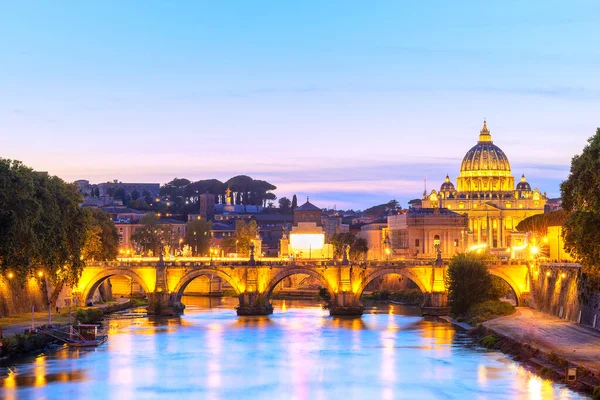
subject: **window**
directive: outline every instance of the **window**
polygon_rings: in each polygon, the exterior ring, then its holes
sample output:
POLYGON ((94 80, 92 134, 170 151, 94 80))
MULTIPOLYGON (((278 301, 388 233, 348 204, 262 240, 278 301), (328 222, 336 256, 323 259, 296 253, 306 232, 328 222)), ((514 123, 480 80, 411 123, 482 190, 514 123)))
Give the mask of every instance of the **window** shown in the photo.
POLYGON ((419 247, 420 246, 420 242, 419 239, 415 239, 415 247, 419 247))
POLYGON ((507 207, 505 208, 512 208, 512 203, 508 202, 507 202, 505 206, 507 207))
POLYGON ((454 246, 457 247, 458 247, 459 243, 459 240, 458 239, 454 239, 454 246))
POLYGON ((434 246, 439 246, 440 244, 440 237, 439 235, 435 235, 434 238, 434 246))

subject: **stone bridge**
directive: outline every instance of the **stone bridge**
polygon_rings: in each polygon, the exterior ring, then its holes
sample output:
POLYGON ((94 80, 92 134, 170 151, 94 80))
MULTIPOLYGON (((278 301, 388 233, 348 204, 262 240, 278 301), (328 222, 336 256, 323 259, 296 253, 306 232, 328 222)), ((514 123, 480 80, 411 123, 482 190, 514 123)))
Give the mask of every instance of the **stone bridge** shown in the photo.
MULTIPOLYGON (((124 275, 139 283, 148 296, 149 304, 149 314, 174 315, 182 312, 181 299, 188 284, 200 276, 219 277, 231 286, 239 298, 238 315, 266 315, 272 313, 273 308, 270 302, 270 296, 277 284, 287 277, 298 274, 305 274, 317 279, 331 294, 330 315, 362 315, 363 309, 360 298, 367 285, 375 279, 390 274, 398 274, 414 282, 425 296, 422 306, 424 314, 442 314, 447 311, 447 292, 445 286, 447 264, 432 261, 388 261, 357 263, 326 261, 242 261, 238 259, 214 261, 200 260, 173 261, 134 259, 133 260, 90 264, 85 268, 73 293, 83 303, 90 299, 101 283, 111 276, 124 275)), ((528 303, 529 291, 529 268, 525 263, 503 262, 490 262, 488 266, 490 273, 504 279, 512 289, 519 304, 528 303)))

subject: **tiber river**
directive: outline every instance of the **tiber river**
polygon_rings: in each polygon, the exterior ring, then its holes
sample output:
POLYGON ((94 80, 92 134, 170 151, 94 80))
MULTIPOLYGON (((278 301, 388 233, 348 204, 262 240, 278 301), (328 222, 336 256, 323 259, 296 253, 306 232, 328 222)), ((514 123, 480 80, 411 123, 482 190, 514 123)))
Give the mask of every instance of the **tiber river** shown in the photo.
POLYGON ((0 395, 2 399, 201 399, 541 399, 571 399, 582 397, 568 389, 537 377, 503 354, 474 346, 467 335, 445 322, 423 319, 416 308, 388 305, 368 310, 362 318, 334 318, 312 301, 274 301, 275 313, 268 317, 237 317, 233 308, 237 300, 188 297, 183 302, 189 306, 181 318, 150 320, 146 318, 112 319, 109 341, 98 348, 85 350, 60 349, 13 365, 12 372, 2 371, 0 395))

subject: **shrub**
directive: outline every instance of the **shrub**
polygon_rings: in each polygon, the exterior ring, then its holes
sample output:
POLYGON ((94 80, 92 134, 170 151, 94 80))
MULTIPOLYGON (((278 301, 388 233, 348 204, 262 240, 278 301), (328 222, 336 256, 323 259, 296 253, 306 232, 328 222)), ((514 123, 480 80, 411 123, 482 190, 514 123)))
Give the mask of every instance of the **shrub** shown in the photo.
POLYGON ((423 300, 423 296, 422 292, 418 289, 408 289, 393 293, 391 296, 393 300, 399 302, 412 305, 416 305, 421 304, 423 300))
POLYGON ((476 325, 491 319, 501 316, 509 315, 514 312, 514 306, 509 303, 496 300, 489 300, 478 304, 472 305, 466 313, 464 320, 472 325, 476 325))
POLYGON ((326 309, 330 308, 331 302, 331 295, 328 289, 324 287, 320 287, 319 290, 318 295, 321 300, 323 304, 323 308, 326 309))
POLYGON ((600 386, 596 386, 593 391, 592 395, 593 399, 600 399, 600 386))
POLYGON ((390 291, 386 290, 380 290, 382 291, 377 291, 373 292, 373 299, 377 301, 382 301, 389 300, 390 298, 390 291))
POLYGON ((540 369, 539 374, 542 377, 547 377, 551 376, 554 372, 551 368, 545 366, 540 369))
POLYGON ((86 324, 92 324, 101 322, 103 315, 102 310, 95 308, 90 308, 86 309, 81 309, 77 311, 75 316, 77 320, 81 323, 86 324))
POLYGON ((483 337, 479 340, 479 344, 487 348, 492 348, 498 343, 499 339, 495 336, 491 335, 488 335, 483 337))
POLYGON ((448 268, 448 275, 446 284, 448 291, 448 300, 451 308, 451 312, 455 315, 459 315, 468 311, 471 306, 492 299, 496 293, 490 275, 482 257, 472 254, 457 254, 453 258, 448 268))
POLYGON ((5 338, 2 340, 3 344, 3 356, 12 356, 25 354, 34 352, 41 351, 54 342, 54 339, 46 335, 39 333, 35 334, 16 334, 10 337, 5 338))

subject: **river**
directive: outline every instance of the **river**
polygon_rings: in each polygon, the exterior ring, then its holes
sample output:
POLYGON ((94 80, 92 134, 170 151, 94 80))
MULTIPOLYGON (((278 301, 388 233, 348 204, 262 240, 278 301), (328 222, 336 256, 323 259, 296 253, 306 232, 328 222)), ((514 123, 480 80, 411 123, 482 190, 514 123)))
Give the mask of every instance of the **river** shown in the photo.
POLYGON ((187 399, 462 399, 578 399, 582 396, 566 388, 535 376, 503 354, 474 346, 467 335, 446 322, 421 318, 417 308, 394 305, 386 305, 368 309, 361 318, 333 318, 314 301, 274 301, 275 313, 268 317, 237 317, 233 308, 238 300, 185 297, 186 312, 179 318, 153 320, 143 317, 128 319, 112 319, 109 341, 96 349, 59 349, 37 357, 13 363, 11 373, 3 367, 0 394, 2 399, 187 399))

